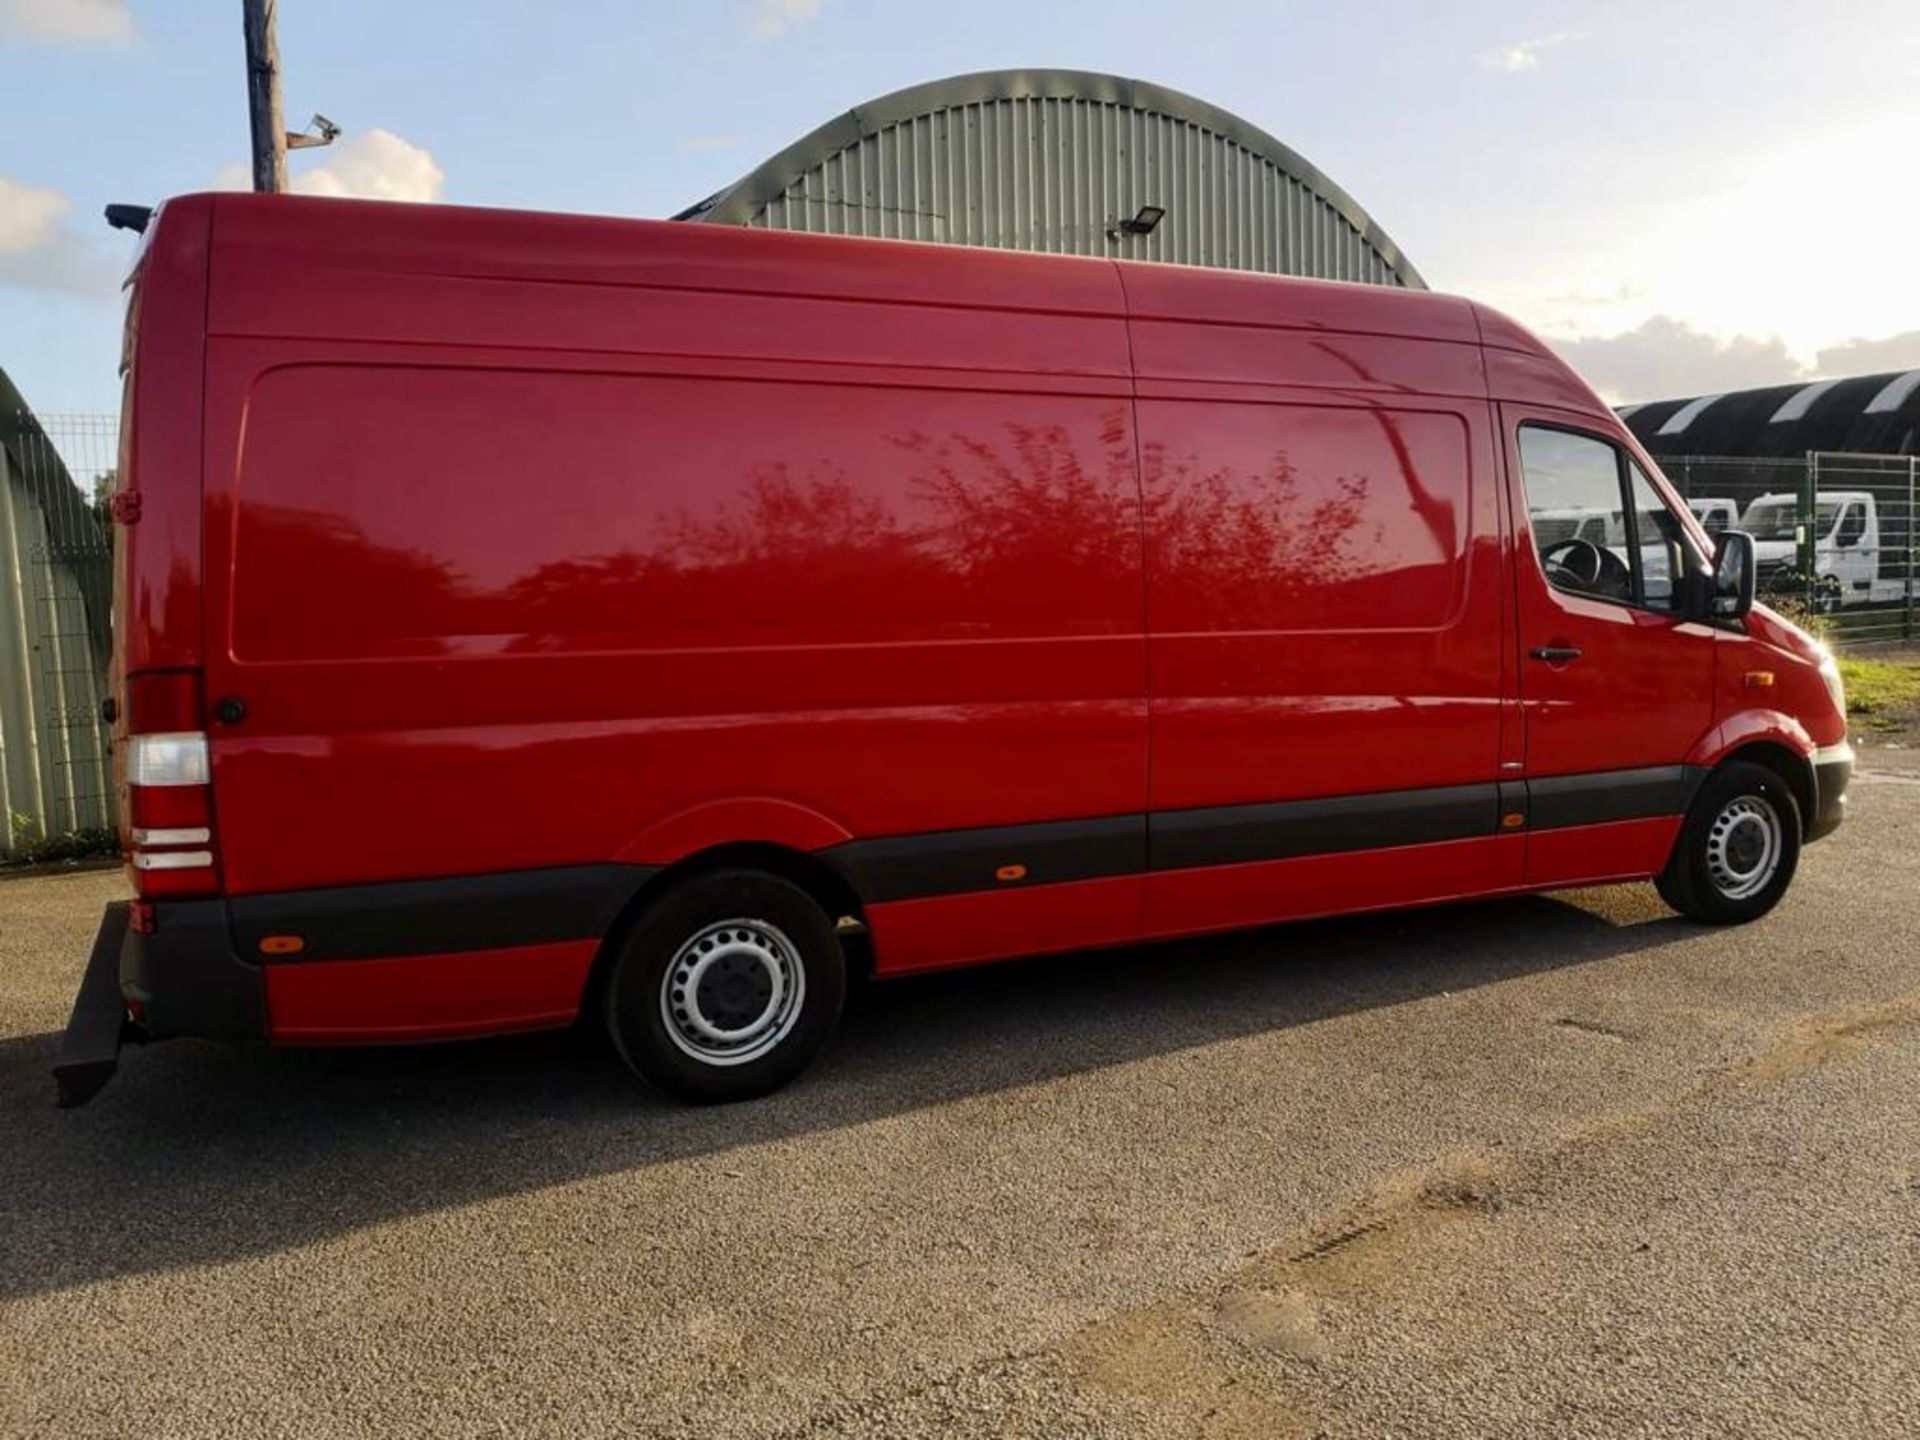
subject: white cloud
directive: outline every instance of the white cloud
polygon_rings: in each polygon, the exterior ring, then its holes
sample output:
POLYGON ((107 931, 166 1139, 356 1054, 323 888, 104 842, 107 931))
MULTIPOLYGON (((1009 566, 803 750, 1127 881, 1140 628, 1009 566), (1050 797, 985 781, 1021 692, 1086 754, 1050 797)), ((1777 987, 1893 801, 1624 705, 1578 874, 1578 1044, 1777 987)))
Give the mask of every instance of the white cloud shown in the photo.
POLYGON ((1546 297, 1547 303, 1574 311, 1610 308, 1632 304, 1645 298, 1645 291, 1631 285, 1621 285, 1608 290, 1589 290, 1576 287, 1554 293, 1546 297))
POLYGON ((1582 41, 1588 38, 1589 32, 1581 30, 1568 30, 1523 40, 1482 52, 1475 57, 1478 64, 1485 68, 1508 74, 1532 72, 1542 69, 1542 52, 1582 41))
MULTIPOLYGON (((304 152, 327 157, 322 164, 290 173, 289 186, 293 193, 330 197, 419 202, 439 200, 446 177, 429 151, 386 130, 377 128, 342 139, 324 150, 304 152)), ((251 166, 239 160, 222 165, 212 181, 216 189, 244 190, 251 188, 251 166)), ((295 158, 290 167, 301 163, 295 158)))
POLYGON ((439 198, 446 177, 429 152, 386 130, 376 128, 340 141, 327 149, 325 163, 290 176, 290 186, 297 193, 327 196, 400 201, 431 202, 439 198))
POLYGON ((39 246, 49 237, 70 206, 67 198, 52 190, 28 185, 0 176, 0 255, 14 254, 39 246))
POLYGON ((756 39, 771 39, 814 19, 819 11, 822 0, 758 0, 749 16, 748 25, 749 31, 756 39))
POLYGON ((132 38, 134 29, 129 0, 0 0, 0 36, 17 37, 43 42, 124 44, 132 38))
POLYGON ((1839 344, 1821 349, 1816 355, 1814 369, 1821 377, 1838 377, 1920 369, 1920 330, 1914 330, 1878 339, 1853 338, 1839 344))
POLYGON ((1879 338, 1856 338, 1820 349, 1810 361, 1795 355, 1780 336, 1719 336, 1662 313, 1618 334, 1548 339, 1548 343, 1606 398, 1615 403, 1668 399, 1826 378, 1839 378, 1920 368, 1920 329, 1879 338))
POLYGON ((1788 383, 1806 377, 1806 367, 1778 336, 1717 336, 1668 315, 1655 315, 1634 329, 1613 335, 1548 340, 1549 344, 1608 400, 1617 403, 1671 398, 1788 383))
POLYGON ((66 219, 71 203, 57 191, 24 184, 0 175, 0 285, 35 290, 51 290, 91 296, 111 295, 117 288, 124 265, 105 239, 81 235, 66 219))

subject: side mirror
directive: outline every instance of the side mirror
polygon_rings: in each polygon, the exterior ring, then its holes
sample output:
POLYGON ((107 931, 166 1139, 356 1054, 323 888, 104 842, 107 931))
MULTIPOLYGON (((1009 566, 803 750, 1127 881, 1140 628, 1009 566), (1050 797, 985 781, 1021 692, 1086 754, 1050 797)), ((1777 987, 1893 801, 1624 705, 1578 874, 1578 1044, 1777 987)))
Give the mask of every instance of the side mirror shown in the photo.
POLYGON ((1716 536, 1708 608, 1708 618, 1734 621, 1748 614, 1754 602, 1756 583, 1756 564, 1753 538, 1748 532, 1729 529, 1716 536))

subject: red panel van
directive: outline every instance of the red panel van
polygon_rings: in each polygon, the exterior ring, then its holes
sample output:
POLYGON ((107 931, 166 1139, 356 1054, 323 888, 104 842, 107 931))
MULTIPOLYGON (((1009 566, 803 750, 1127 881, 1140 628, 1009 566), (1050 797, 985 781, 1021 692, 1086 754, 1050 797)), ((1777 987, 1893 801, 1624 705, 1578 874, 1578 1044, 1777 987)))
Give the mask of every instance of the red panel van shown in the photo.
POLYGON ((1751 541, 1708 536, 1603 402, 1529 333, 1472 302, 1440 295, 1144 264, 613 219, 239 195, 176 198, 153 218, 130 292, 116 535, 115 729, 125 846, 136 897, 104 920, 57 1072, 72 1103, 105 1080, 124 1029, 301 1044, 414 1041, 602 1022, 635 1071, 678 1095, 707 1101, 760 1094, 792 1078, 828 1039, 854 969, 881 975, 1392 906, 1652 876, 1675 908, 1709 923, 1757 918, 1788 886, 1801 845, 1838 825, 1852 760, 1837 669, 1817 642, 1753 602, 1751 541))

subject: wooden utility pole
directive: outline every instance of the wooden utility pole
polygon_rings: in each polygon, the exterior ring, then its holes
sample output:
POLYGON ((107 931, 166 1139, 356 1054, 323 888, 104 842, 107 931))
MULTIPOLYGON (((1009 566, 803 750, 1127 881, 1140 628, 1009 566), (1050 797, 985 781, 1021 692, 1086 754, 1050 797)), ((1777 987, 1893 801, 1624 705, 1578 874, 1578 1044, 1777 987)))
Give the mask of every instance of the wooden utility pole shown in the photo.
POLYGON ((281 193, 287 190, 286 159, 286 134, 282 113, 275 20, 276 0, 243 0, 251 129, 253 187, 256 192, 281 193))

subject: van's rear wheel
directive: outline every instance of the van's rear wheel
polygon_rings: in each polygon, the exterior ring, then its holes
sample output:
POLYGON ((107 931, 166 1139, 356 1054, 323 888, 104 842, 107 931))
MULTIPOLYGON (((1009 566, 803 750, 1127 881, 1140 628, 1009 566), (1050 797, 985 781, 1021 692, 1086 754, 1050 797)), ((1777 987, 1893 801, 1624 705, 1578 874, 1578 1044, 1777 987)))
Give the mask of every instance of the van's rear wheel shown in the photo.
POLYGON ((1801 844, 1801 815, 1790 789, 1773 771, 1756 764, 1735 761, 1719 768, 1704 782, 1689 811, 1667 866, 1655 883, 1666 902, 1686 916, 1706 923, 1729 924, 1755 920, 1773 908, 1794 876, 1801 844))
POLYGON ((784 879, 752 870, 723 870, 693 877, 661 897, 640 917, 621 946, 606 992, 607 1025, 620 1055, 639 1075, 675 1096, 702 1104, 745 1099, 770 1093, 796 1076, 818 1053, 837 1023, 845 991, 845 961, 829 916, 802 890, 784 879))

